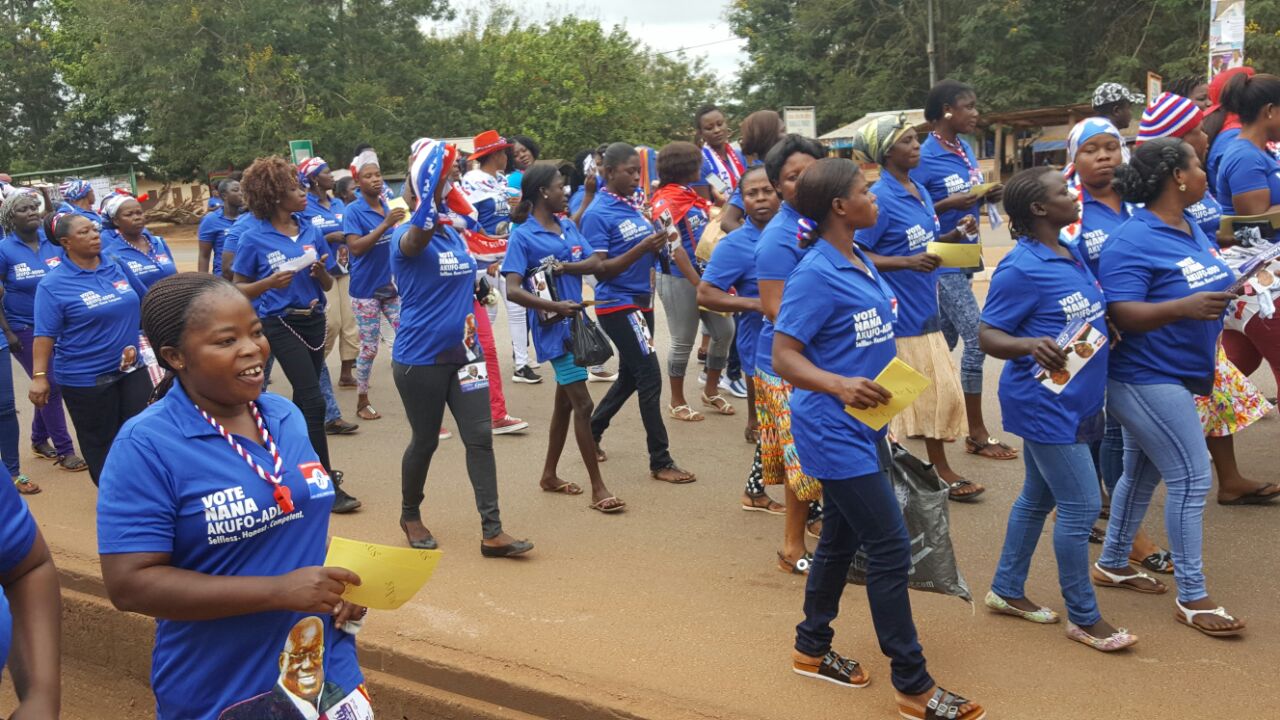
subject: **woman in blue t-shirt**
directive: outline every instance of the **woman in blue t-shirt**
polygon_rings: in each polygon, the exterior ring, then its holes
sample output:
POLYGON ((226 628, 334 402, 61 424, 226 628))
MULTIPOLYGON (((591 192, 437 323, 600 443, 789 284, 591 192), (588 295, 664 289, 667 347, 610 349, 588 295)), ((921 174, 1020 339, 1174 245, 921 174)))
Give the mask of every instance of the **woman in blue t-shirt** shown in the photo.
POLYGON ((747 222, 723 237, 716 245, 698 289, 698 305, 714 311, 737 313, 736 345, 747 381, 748 415, 744 437, 756 447, 741 503, 743 510, 778 515, 785 514, 785 507, 768 496, 764 483, 761 441, 756 400, 756 352, 764 316, 759 290, 755 259, 755 251, 762 232, 777 213, 781 199, 771 183, 764 166, 758 165, 745 171, 735 192, 744 204, 747 222))
POLYGON ((271 349, 261 320, 243 294, 223 278, 201 273, 182 273, 158 282, 144 300, 143 325, 169 375, 156 392, 161 397, 120 431, 104 471, 97 506, 99 552, 107 595, 117 608, 157 618, 151 677, 158 719, 245 720, 251 718, 294 717, 305 707, 309 717, 371 717, 353 637, 367 610, 341 598, 347 586, 360 584, 359 576, 344 568, 323 566, 336 486, 310 443, 306 421, 297 407, 282 397, 262 391, 264 368, 271 349))
POLYGON ((1059 614, 1028 599, 1024 591, 1030 563, 1048 513, 1057 509, 1053 538, 1061 591, 1068 609, 1067 637, 1108 653, 1134 644, 1138 638, 1103 621, 1088 575, 1088 538, 1101 507, 1101 495, 1088 437, 1102 422, 1109 345, 1103 294, 1078 247, 1060 243, 1060 230, 1077 220, 1077 207, 1064 178, 1054 167, 1039 167, 1017 173, 1006 186, 1003 200, 1016 246, 994 271, 982 317, 979 339, 986 354, 1008 361, 1001 376, 999 393, 1005 429, 1024 438, 1025 485, 1010 512, 1002 555, 985 604, 992 610, 1044 625, 1059 622, 1059 614), (1055 338, 1073 327, 1091 327, 1099 342, 1060 342, 1055 338), (1088 362, 1063 378, 1070 352, 1088 362))
POLYGON ((293 390, 293 400, 305 417, 311 441, 326 473, 334 478, 337 489, 333 510, 340 513, 354 511, 361 503, 341 489, 342 473, 331 466, 325 427, 325 404, 319 383, 326 330, 324 293, 334 282, 325 265, 330 256, 320 230, 302 218, 308 202, 306 192, 299 182, 296 168, 278 156, 257 159, 245 172, 242 182, 252 216, 246 219, 235 253, 233 268, 235 283, 253 303, 263 322, 263 331, 270 341, 273 357, 286 375, 293 390))
POLYGON ((957 370, 941 329, 937 273, 942 258, 928 251, 930 242, 961 243, 978 230, 977 221, 970 215, 962 216, 950 233, 941 233, 931 197, 926 189, 908 174, 920 163, 920 144, 916 132, 903 115, 886 115, 865 125, 854 140, 854 149, 883 168, 880 178, 871 188, 880 209, 875 226, 857 231, 855 240, 872 261, 898 299, 894 329, 897 354, 906 363, 930 379, 929 387, 905 410, 894 418, 890 429, 897 437, 924 437, 929 460, 950 488, 949 499, 970 503, 985 491, 984 487, 960 476, 948 463, 944 442, 964 434, 965 408, 957 370))
POLYGON ((209 210, 201 220, 198 230, 198 272, 211 272, 216 275, 224 275, 222 259, 227 233, 236 220, 244 211, 244 203, 243 194, 238 180, 227 178, 217 184, 217 191, 222 200, 222 204, 209 210))
POLYGON ((60 682, 60 631, 61 605, 58 576, 51 554, 27 506, 7 477, 0 478, 0 671, 7 660, 12 662, 8 675, 12 678, 19 703, 10 718, 58 718, 61 697, 60 682))
POLYGON ((37 407, 44 407, 49 400, 51 367, 71 417, 92 480, 96 485, 110 446, 122 424, 144 408, 153 386, 140 352, 140 301, 147 288, 122 264, 106 259, 98 230, 91 220, 76 214, 50 215, 45 224, 46 236, 65 251, 65 259, 38 284, 35 298, 32 384, 28 396, 37 407))
MULTIPOLYGON (((780 115, 774 110, 761 110, 749 114, 740 125, 740 147, 746 169, 763 164, 765 155, 775 144, 785 136, 785 125, 780 115)), ((723 208, 719 219, 721 230, 726 233, 736 230, 747 221, 741 179, 723 208)))
MULTIPOLYGON (((925 107, 925 119, 932 124, 932 131, 922 144, 920 163, 909 175, 928 190, 939 218, 938 233, 951 233, 963 217, 972 217, 976 223, 984 203, 999 203, 1001 186, 995 185, 981 198, 971 190, 985 181, 973 149, 962 136, 975 133, 979 116, 975 90, 967 84, 948 79, 941 81, 930 90, 925 107)), ((940 322, 949 348, 954 349, 958 342, 963 342, 960 370, 969 433, 964 442, 968 453, 995 460, 1014 460, 1017 456, 1016 450, 992 436, 985 424, 982 406, 984 356, 978 344, 979 309, 972 288, 973 270, 941 267, 938 271, 940 322)), ((979 231, 975 227, 973 233, 966 236, 965 242, 980 243, 979 231)))
MULTIPOLYGON (((34 336, 34 309, 36 288, 49 272, 63 262, 63 250, 49 241, 41 227, 40 202, 37 195, 29 191, 10 194, 0 206, 0 282, 3 288, 2 319, 7 340, 0 349, 0 354, 13 353, 29 377, 32 371, 34 336)), ((75 454, 73 441, 68 431, 60 387, 51 380, 48 404, 33 413, 30 436, 33 452, 40 457, 53 460, 58 467, 70 471, 84 471, 89 466, 75 454)), ((39 487, 20 472, 18 452, 18 420, 11 379, 8 392, 4 394, 7 404, 0 411, 0 432, 4 437, 3 453, 6 466, 23 492, 39 491, 39 487), (2 427, 11 421, 12 427, 2 427)), ((0 367, 8 367, 7 363, 0 359, 0 367)))
POLYGON ((321 229, 333 260, 331 273, 334 277, 334 288, 328 293, 326 357, 336 343, 339 349, 341 364, 339 385, 343 387, 357 387, 353 372, 360 347, 358 329, 350 298, 350 258, 343 226, 347 203, 333 195, 336 182, 328 164, 323 158, 312 157, 299 167, 300 177, 308 187, 307 209, 303 213, 304 218, 321 229))
POLYGON ((730 143, 732 132, 724 113, 715 105, 706 105, 699 109, 695 116, 695 142, 702 152, 698 182, 694 183, 705 198, 717 206, 723 206, 737 187, 746 166, 742 153, 730 143))
POLYGON ((164 239, 151 233, 146 227, 147 223, 141 204, 130 195, 116 194, 105 199, 101 205, 102 229, 102 256, 113 262, 122 262, 147 289, 161 279, 177 272, 176 263, 164 239))
MULTIPOLYGON (((606 513, 620 512, 627 504, 612 494, 604 484, 590 423, 594 405, 586 386, 587 369, 577 364, 570 345, 571 319, 583 311, 581 277, 599 271, 604 250, 595 250, 572 222, 559 217, 568 207, 563 178, 554 164, 539 162, 527 169, 522 183, 523 193, 519 214, 527 218, 510 237, 502 269, 510 300, 529 309, 528 320, 539 357, 551 361, 557 386, 549 431, 549 442, 541 480, 542 487, 557 491, 565 485, 556 470, 571 422, 577 443, 592 486, 591 508, 606 513)), ((584 313, 575 323, 587 319, 584 313)))
POLYGON ((1165 519, 1178 588, 1176 619, 1209 635, 1236 635, 1245 625, 1208 597, 1201 558, 1204 502, 1212 484, 1212 470, 1193 396, 1209 394, 1213 387, 1217 342, 1223 326, 1222 315, 1236 295, 1226 292, 1234 278, 1211 242, 1185 212, 1206 191, 1206 177, 1194 150, 1179 138, 1161 138, 1143 144, 1116 173, 1116 183, 1126 201, 1146 205, 1112 235, 1101 256, 1099 279, 1106 295, 1110 317, 1124 336, 1110 356, 1107 402, 1124 429, 1124 471, 1112 496, 1110 518, 1104 550, 1091 572, 1094 584, 1151 593, 1164 593, 1165 585, 1128 565, 1133 538, 1162 477, 1166 485, 1165 519))
POLYGON ((441 423, 446 406, 451 410, 467 453, 467 471, 481 518, 482 539, 481 552, 485 557, 511 557, 529 552, 534 544, 505 534, 500 518, 490 410, 491 373, 484 341, 478 335, 475 271, 477 264, 468 251, 467 244, 451 225, 446 197, 462 195, 450 173, 458 155, 456 146, 422 137, 413 144, 405 195, 414 215, 394 232, 391 243, 391 262, 405 300, 399 339, 391 352, 393 377, 413 435, 403 457, 401 479, 402 503, 400 525, 411 548, 434 549, 438 544, 421 519, 424 488, 430 465, 440 440, 441 423))
MULTIPOLYGON (((602 163, 605 181, 599 191, 600 198, 590 203, 581 218, 581 232, 588 242, 605 254, 595 277, 596 316, 601 329, 609 336, 619 355, 618 377, 592 413, 591 428, 601 462, 607 457, 599 446, 614 417, 634 393, 637 397, 646 438, 650 469, 659 479, 686 483, 695 477, 677 467, 670 454, 668 436, 661 407, 662 373, 652 340, 654 325, 651 272, 656 254, 666 247, 666 233, 656 232, 633 195, 640 180, 640 164, 637 150, 627 143, 613 143, 604 150, 602 163)), ((556 488, 549 477, 543 479, 543 489, 572 493, 581 492, 573 482, 556 488)))
POLYGON ((372 421, 382 417, 369 401, 370 375, 381 341, 381 326, 384 318, 391 326, 394 333, 398 330, 401 302, 390 268, 390 247, 391 231, 407 216, 403 208, 390 208, 384 196, 384 183, 376 156, 367 151, 357 157, 354 165, 360 193, 356 201, 344 209, 343 227, 350 256, 350 301, 358 328, 360 346, 355 365, 355 377, 358 392, 357 415, 362 419, 372 421))
POLYGON ((661 255, 656 284, 665 311, 670 340, 668 367, 670 398, 669 415, 675 419, 688 422, 704 421, 704 415, 690 406, 685 394, 685 376, 700 322, 709 332, 711 339, 706 362, 706 377, 701 396, 701 405, 720 415, 734 415, 735 409, 720 392, 719 380, 727 365, 735 329, 730 317, 698 308, 697 291, 701 269, 695 259, 695 251, 709 220, 710 205, 691 187, 699 178, 700 153, 697 147, 688 142, 673 142, 663 147, 659 154, 658 166, 662 185, 654 195, 651 203, 653 220, 656 225, 668 214, 679 237, 673 244, 683 248, 684 259, 669 251, 661 255))
POLYGON ((848 687, 866 687, 871 677, 857 661, 845 658, 832 649, 833 623, 856 551, 864 550, 871 569, 866 588, 879 646, 890 660, 898 710, 903 718, 977 720, 986 716, 983 708, 937 686, 928 673, 911 612, 907 583, 912 564, 911 540, 886 470, 888 449, 884 429, 874 430, 848 413, 845 408, 870 409, 886 403, 892 395, 873 380, 894 358, 894 296, 870 261, 854 244, 854 231, 876 224, 876 203, 857 165, 848 160, 831 158, 817 161, 798 179, 794 206, 803 216, 800 244, 813 249, 799 262, 785 287, 773 337, 773 368, 792 385, 793 432, 804 471, 821 482, 825 508, 823 529, 806 582, 803 620, 797 627, 793 655, 793 672, 848 687))

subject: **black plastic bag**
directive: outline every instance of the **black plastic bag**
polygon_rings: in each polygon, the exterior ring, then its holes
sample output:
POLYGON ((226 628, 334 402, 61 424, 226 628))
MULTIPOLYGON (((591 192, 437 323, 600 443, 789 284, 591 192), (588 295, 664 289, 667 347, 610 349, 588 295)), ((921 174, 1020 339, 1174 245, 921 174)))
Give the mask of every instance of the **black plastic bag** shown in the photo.
MULTIPOLYGON (((972 596, 959 570, 949 533, 949 489, 930 464, 915 457, 899 444, 892 443, 890 476, 899 505, 902 509, 911 543, 912 563, 909 578, 910 589, 956 596, 972 603, 972 596)), ((859 549, 849 570, 848 583, 866 584, 867 556, 859 549)))
POLYGON ((572 319, 571 324, 569 346, 568 350, 573 354, 575 364, 582 367, 590 367, 600 365, 604 363, 613 356, 613 350, 607 337, 591 317, 584 311, 579 311, 572 319))

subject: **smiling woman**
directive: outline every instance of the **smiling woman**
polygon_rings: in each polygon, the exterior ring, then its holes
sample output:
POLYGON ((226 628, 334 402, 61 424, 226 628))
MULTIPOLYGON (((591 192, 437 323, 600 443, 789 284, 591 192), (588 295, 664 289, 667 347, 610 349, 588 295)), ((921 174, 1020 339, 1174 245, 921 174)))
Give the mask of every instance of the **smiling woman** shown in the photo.
POLYGON ((335 485, 309 440, 307 424, 298 408, 282 397, 262 392, 263 369, 270 351, 262 321, 244 295, 225 279, 202 273, 182 273, 158 282, 142 303, 143 326, 170 378, 156 391, 160 398, 121 430, 104 471, 98 505, 99 549, 108 596, 118 608, 158 618, 152 680, 159 718, 275 718, 278 708, 312 707, 316 717, 372 717, 356 657, 353 623, 361 621, 366 609, 340 600, 346 585, 361 583, 357 575, 343 568, 322 567, 335 485), (206 470, 188 472, 195 462, 206 470))

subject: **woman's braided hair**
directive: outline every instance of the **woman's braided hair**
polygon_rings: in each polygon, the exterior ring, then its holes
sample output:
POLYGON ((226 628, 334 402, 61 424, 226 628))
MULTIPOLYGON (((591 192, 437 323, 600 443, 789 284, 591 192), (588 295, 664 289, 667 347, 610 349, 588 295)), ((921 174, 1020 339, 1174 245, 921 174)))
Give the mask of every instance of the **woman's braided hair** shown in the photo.
POLYGON ((164 347, 178 347, 200 298, 208 293, 223 291, 238 293, 234 285, 220 276, 194 272, 182 272, 163 279, 154 284, 145 295, 141 305, 142 329, 155 352, 158 363, 167 371, 164 379, 157 387, 152 396, 152 401, 162 398, 172 385, 175 371, 164 358, 160 351, 164 347))
POLYGON ((1058 173, 1058 169, 1052 166, 1039 166, 1022 170, 1014 175, 1005 185, 1002 199, 1005 211, 1009 215, 1010 235, 1015 241, 1020 237, 1030 235, 1035 217, 1030 207, 1035 203, 1047 200, 1047 188, 1042 177, 1049 173, 1058 173))
POLYGON ((1116 168, 1112 185, 1126 202, 1141 204, 1149 203, 1157 198, 1165 187, 1166 180, 1171 178, 1175 170, 1189 170, 1191 157, 1194 151, 1179 138, 1163 137, 1146 142, 1136 148, 1131 155, 1130 162, 1116 168))

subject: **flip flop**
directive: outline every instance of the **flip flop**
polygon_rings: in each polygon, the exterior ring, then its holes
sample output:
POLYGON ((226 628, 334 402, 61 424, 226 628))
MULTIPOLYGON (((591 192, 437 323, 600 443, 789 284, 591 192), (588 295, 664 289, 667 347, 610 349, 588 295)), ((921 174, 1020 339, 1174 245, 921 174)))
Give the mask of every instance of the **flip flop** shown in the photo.
POLYGON ((564 494, 569 495, 580 495, 583 491, 581 487, 577 483, 571 482, 565 482, 553 488, 541 487, 543 492, 564 494))
POLYGON ((988 459, 1004 461, 1017 459, 1018 454, 1015 449, 993 437, 988 437, 986 443, 980 443, 970 436, 965 438, 965 445, 966 453, 980 456, 988 459), (1006 457, 1002 457, 990 455, 987 451, 994 447, 1008 451, 1010 454, 1006 457))
POLYGON ((1092 566, 1090 577, 1092 584, 1098 587, 1104 587, 1129 590, 1143 594, 1165 594, 1169 588, 1155 578, 1143 572, 1137 572, 1131 575, 1119 575, 1105 570, 1095 562, 1092 566), (1155 585, 1136 585, 1131 583, 1135 580, 1144 581, 1155 585))
POLYGON ((379 419, 382 417, 371 404, 369 404, 357 409, 357 416, 364 420, 370 421, 379 419))
POLYGON ((626 503, 613 496, 610 496, 598 502, 590 503, 589 508, 603 513, 610 514, 622 511, 626 509, 626 503))
POLYGON ((668 467, 657 470, 651 471, 651 478, 657 480, 674 484, 686 484, 695 482, 697 478, 695 474, 685 471, 673 465, 668 467), (681 478, 668 479, 658 476, 664 470, 672 470, 685 473, 685 477, 681 478))
POLYGON ((751 505, 745 502, 741 504, 742 510, 750 512, 761 512, 773 515, 785 515, 785 506, 775 501, 766 494, 756 497, 750 497, 751 505), (766 499, 767 503, 762 506, 753 503, 760 499, 766 499))
POLYGON ((1275 490, 1280 487, 1274 483, 1269 483, 1265 485, 1232 500, 1226 501, 1218 501, 1218 505, 1229 506, 1262 505, 1268 505, 1280 498, 1280 491, 1275 490), (1268 494, 1263 492, 1270 489, 1272 492, 1268 494))
POLYGON ((779 570, 793 574, 800 575, 807 575, 813 561, 813 554, 807 552, 797 561, 793 563, 785 559, 783 553, 779 551, 777 554, 779 570))

